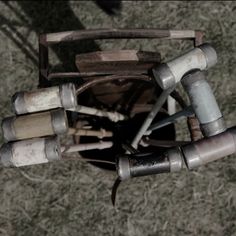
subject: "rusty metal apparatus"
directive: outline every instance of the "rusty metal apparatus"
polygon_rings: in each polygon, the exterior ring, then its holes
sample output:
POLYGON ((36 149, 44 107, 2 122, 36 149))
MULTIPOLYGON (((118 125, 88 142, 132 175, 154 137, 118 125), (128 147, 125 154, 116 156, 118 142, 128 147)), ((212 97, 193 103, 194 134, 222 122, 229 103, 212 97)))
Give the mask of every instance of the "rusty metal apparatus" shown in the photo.
POLYGON ((74 152, 78 153, 78 159, 86 161, 107 170, 117 171, 119 181, 139 176, 169 172, 181 171, 184 165, 191 169, 221 158, 236 152, 236 135, 235 128, 227 129, 224 123, 223 117, 213 93, 203 73, 217 63, 217 55, 215 49, 209 44, 203 44, 203 35, 202 31, 186 30, 131 29, 103 29, 101 30, 85 30, 44 34, 39 36, 39 88, 34 91, 27 91, 17 92, 12 98, 13 109, 16 115, 3 120, 2 125, 3 132, 6 142, 0 150, 0 161, 3 166, 20 166, 44 163, 51 161, 69 159, 64 156, 74 152), (49 47, 56 44, 82 40, 109 39, 121 39, 123 38, 133 39, 142 38, 153 38, 171 40, 192 40, 193 48, 179 56, 165 63, 161 63, 161 56, 159 52, 131 50, 116 50, 91 52, 76 55, 75 62, 78 71, 49 73, 49 47), (190 139, 186 141, 176 140, 174 123, 185 117, 188 124, 190 139), (178 83, 182 84, 189 98, 189 102, 185 101, 176 89, 178 83), (169 100, 170 98, 179 104, 182 110, 171 114, 169 100), (73 142, 69 145, 63 145, 61 135, 65 138, 73 137, 73 142))

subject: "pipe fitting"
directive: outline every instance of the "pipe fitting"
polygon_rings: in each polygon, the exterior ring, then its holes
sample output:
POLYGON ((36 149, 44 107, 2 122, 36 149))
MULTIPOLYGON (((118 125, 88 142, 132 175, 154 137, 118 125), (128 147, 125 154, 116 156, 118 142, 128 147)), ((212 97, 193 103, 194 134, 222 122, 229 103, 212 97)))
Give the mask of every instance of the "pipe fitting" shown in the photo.
POLYGON ((76 92, 74 84, 70 83, 66 84, 65 84, 58 86, 40 89, 35 91, 27 92, 17 92, 17 93, 13 95, 12 100, 13 108, 15 113, 18 114, 22 114, 31 113, 35 112, 48 110, 60 107, 62 107, 66 109, 76 109, 77 103, 77 99, 76 92))
POLYGON ((181 80, 182 85, 187 93, 191 103, 193 109, 199 121, 203 135, 206 137, 216 135, 225 131, 226 129, 222 115, 212 90, 208 83, 205 79, 204 73, 198 70, 188 74, 181 80))
POLYGON ((155 154, 144 154, 126 155, 121 157, 120 156, 118 160, 117 169, 118 175, 121 180, 129 179, 129 178, 148 175, 164 173, 171 172, 177 172, 181 170, 183 165, 182 156, 181 151, 177 148, 172 148, 174 149, 169 149, 167 152, 160 156, 156 156, 155 154))
POLYGON ((182 147, 183 156, 187 166, 190 170, 213 161, 217 160, 226 156, 229 155, 236 153, 236 127, 234 127, 222 133, 209 138, 205 138, 188 145, 182 147))
POLYGON ((26 140, 3 144, 3 145, 0 149, 0 161, 3 166, 8 167, 18 167, 37 164, 47 163, 52 161, 61 160, 61 155, 59 139, 55 136, 51 136, 53 137, 28 139, 26 140))
POLYGON ((2 128, 4 139, 7 141, 12 141, 32 138, 36 137, 40 137, 66 133, 68 130, 68 123, 66 114, 64 109, 58 109, 46 112, 45 112, 26 115, 10 117, 6 118, 2 121, 2 128))
POLYGON ((166 63, 162 64, 157 67, 153 69, 153 73, 156 80, 159 85, 162 89, 167 89, 172 87, 180 81, 184 75, 193 70, 205 70, 213 66, 217 63, 217 56, 216 52, 213 47, 209 44, 206 43, 201 45, 174 59, 173 59, 166 63))

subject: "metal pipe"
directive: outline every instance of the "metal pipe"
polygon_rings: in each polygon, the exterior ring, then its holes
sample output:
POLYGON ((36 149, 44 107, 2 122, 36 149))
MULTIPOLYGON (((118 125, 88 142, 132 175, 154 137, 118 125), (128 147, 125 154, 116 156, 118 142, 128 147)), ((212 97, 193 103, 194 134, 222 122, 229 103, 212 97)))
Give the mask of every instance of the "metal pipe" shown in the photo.
POLYGON ((169 95, 174 89, 174 87, 164 90, 158 98, 152 109, 146 118, 136 135, 131 144, 134 148, 137 148, 138 144, 140 141, 143 135, 144 135, 159 111, 165 102, 169 95))
POLYGON ((205 79, 204 73, 200 71, 195 71, 185 76, 181 81, 182 84, 189 97, 191 104, 196 115, 200 123, 201 130, 206 137, 212 136, 220 133, 226 130, 226 129, 222 115, 214 95, 208 83, 205 79))
POLYGON ((230 155, 236 153, 236 127, 233 127, 220 134, 207 138, 202 139, 186 146, 182 147, 182 150, 186 164, 189 169, 193 169, 200 166, 219 159, 228 155, 230 155))
POLYGON ((150 126, 146 133, 147 134, 149 135, 151 132, 155 130, 166 126, 172 123, 176 122, 176 121, 189 116, 193 115, 194 113, 191 106, 188 106, 187 108, 181 111, 177 112, 174 114, 150 126))
POLYGON ((156 140, 147 138, 143 138, 145 139, 142 139, 142 141, 144 144, 145 147, 146 145, 147 144, 152 146, 163 147, 171 147, 185 145, 190 143, 192 141, 180 141, 164 140, 156 140))
POLYGON ((198 46, 184 54, 166 63, 160 65, 153 69, 153 73, 156 80, 159 85, 162 89, 166 89, 172 87, 181 80, 184 75, 193 70, 205 70, 213 66, 217 63, 217 56, 216 52, 213 47, 212 47, 208 44, 203 44, 199 46, 198 46))
POLYGON ((61 152, 64 153, 71 153, 75 152, 91 150, 98 149, 104 149, 111 148, 113 146, 113 142, 107 142, 99 141, 101 142, 94 143, 78 144, 74 145, 66 146, 61 147, 61 152))
POLYGON ((14 142, 3 144, 0 150, 0 162, 3 166, 8 167, 19 167, 23 166, 47 163, 52 161, 61 160, 60 143, 56 136, 51 137, 43 138, 37 138, 14 142))
POLYGON ((80 105, 76 105, 78 106, 74 109, 68 109, 68 110, 85 114, 90 115, 98 116, 99 117, 106 117, 112 121, 115 122, 116 122, 127 119, 125 118, 127 117, 117 112, 110 112, 101 110, 94 108, 84 106, 80 105))
POLYGON ((36 137, 40 137, 66 133, 68 129, 68 123, 66 114, 63 109, 57 109, 51 111, 20 116, 6 117, 2 122, 2 127, 4 139, 7 141, 12 141, 32 138, 36 137))
POLYGON ((36 90, 37 91, 25 92, 19 92, 14 95, 13 95, 12 99, 13 107, 15 111, 16 114, 23 114, 36 112, 41 111, 48 110, 60 107, 62 107, 66 109, 71 109, 76 107, 77 105, 77 99, 75 91, 75 86, 71 83, 67 83, 69 84, 65 84, 58 86, 45 88, 36 90))
POLYGON ((167 152, 160 156, 158 156, 154 154, 143 154, 128 155, 122 156, 118 158, 117 170, 119 178, 122 180, 128 179, 134 177, 149 175, 156 174, 171 172, 177 172, 181 170, 183 165, 182 156, 181 151, 177 148, 172 148, 167 151, 167 152))

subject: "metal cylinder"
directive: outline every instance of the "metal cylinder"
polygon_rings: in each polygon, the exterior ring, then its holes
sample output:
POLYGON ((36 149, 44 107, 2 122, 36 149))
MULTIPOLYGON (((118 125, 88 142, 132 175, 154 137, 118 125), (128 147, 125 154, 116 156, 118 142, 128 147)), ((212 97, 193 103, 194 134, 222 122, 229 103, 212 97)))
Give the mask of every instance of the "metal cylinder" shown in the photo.
POLYGON ((57 109, 51 111, 27 115, 10 117, 6 118, 2 121, 2 127, 4 139, 7 141, 12 141, 46 136, 57 134, 65 134, 68 130, 68 123, 66 113, 64 109, 57 109))
POLYGON ((18 167, 37 164, 47 163, 53 161, 60 160, 61 158, 60 144, 58 138, 55 136, 51 136, 53 137, 28 139, 26 140, 3 144, 3 145, 0 149, 0 161, 3 166, 8 167, 18 167))
POLYGON ((123 180, 128 179, 132 177, 135 177, 148 175, 164 173, 169 172, 177 172, 181 170, 182 168, 183 161, 182 160, 182 155, 179 149, 177 148, 172 148, 167 151, 167 152, 160 156, 156 156, 155 154, 143 154, 127 155, 123 156, 118 159, 117 169, 118 175, 122 181, 123 180))
POLYGON ((205 79, 204 73, 200 71, 195 71, 185 76, 181 81, 182 84, 189 97, 192 107, 200 123, 203 135, 207 137, 215 135, 225 131, 226 129, 222 115, 214 95, 211 88, 208 83, 205 79))
POLYGON ((12 98, 13 108, 16 114, 23 114, 36 112, 41 111, 48 110, 60 107, 62 107, 66 109, 75 109, 77 105, 77 100, 75 88, 74 84, 70 83, 66 84, 65 84, 58 86, 53 87, 45 88, 30 92, 18 92, 14 94, 12 98))
POLYGON ((197 69, 200 70, 205 70, 211 67, 217 63, 217 56, 216 52, 212 46, 208 44, 203 44, 199 46, 176 58, 166 63, 162 64, 157 67, 153 69, 153 73, 156 80, 159 85, 162 89, 167 89, 174 86, 177 83, 182 79, 182 77, 190 71, 197 69))
POLYGON ((236 127, 234 127, 222 133, 212 137, 203 139, 190 144, 183 147, 182 148, 183 153, 188 169, 193 169, 200 166, 219 159, 231 154, 236 153, 236 127))

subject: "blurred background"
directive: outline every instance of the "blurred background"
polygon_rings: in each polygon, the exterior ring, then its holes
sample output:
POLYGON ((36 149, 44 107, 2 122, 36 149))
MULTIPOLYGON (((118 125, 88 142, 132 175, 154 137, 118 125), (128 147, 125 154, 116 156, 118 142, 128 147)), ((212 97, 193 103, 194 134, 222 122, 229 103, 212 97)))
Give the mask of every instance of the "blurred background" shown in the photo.
MULTIPOLYGON (((165 174, 134 179, 122 183, 118 191, 116 207, 112 206, 110 199, 111 189, 116 176, 110 172, 105 172, 89 164, 76 161, 54 163, 17 169, 8 169, 0 168, 0 235, 127 235, 132 236, 147 235, 151 236, 162 235, 236 235, 236 161, 235 156, 231 156, 190 172, 185 171, 175 174, 165 174)), ((39 33, 44 33, 83 29, 110 28, 146 28, 179 29, 197 29, 202 30, 206 33, 205 41, 212 43, 217 50, 219 61, 217 65, 208 72, 208 79, 214 91, 228 126, 236 125, 236 1, 197 1, 193 2, 169 1, 160 2, 156 1, 98 1, 57 1, 53 2, 37 1, 12 1, 0 2, 0 107, 0 119, 13 114, 11 109, 10 98, 17 91, 35 89, 38 84, 38 77, 37 58, 38 48, 37 37, 39 33)), ((69 70, 74 68, 75 54, 97 50, 114 49, 140 49, 150 51, 157 51, 161 53, 163 60, 169 59, 190 47, 189 42, 157 40, 100 40, 75 43, 58 48, 52 47, 50 59, 57 70, 69 70)), ((186 137, 186 127, 180 123, 177 127, 177 137, 186 137)), ((0 143, 4 142, 1 133, 0 143)))

